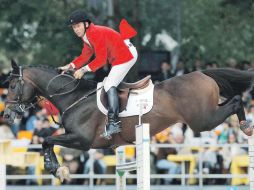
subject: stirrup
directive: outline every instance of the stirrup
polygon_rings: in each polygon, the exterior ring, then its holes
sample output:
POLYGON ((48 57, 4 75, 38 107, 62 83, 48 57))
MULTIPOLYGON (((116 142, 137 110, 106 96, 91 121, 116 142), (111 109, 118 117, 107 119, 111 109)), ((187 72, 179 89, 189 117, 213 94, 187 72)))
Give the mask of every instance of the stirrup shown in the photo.
POLYGON ((109 131, 107 130, 107 126, 109 125, 108 123, 105 127, 105 130, 103 134, 99 135, 102 137, 106 139, 107 140, 113 139, 112 138, 112 136, 110 135, 119 133, 123 130, 121 130, 121 126, 119 126, 119 123, 122 121, 117 121, 119 122, 116 122, 113 124, 118 126, 116 127, 115 127, 109 131))
POLYGON ((103 134, 102 134, 99 136, 107 140, 111 140, 112 138, 112 136, 106 131, 104 131, 103 134))

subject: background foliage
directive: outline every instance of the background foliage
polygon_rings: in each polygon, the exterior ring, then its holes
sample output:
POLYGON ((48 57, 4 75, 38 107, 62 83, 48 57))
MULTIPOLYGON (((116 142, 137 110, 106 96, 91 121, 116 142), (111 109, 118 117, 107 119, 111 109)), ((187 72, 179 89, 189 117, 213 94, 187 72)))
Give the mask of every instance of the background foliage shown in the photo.
POLYGON ((0 58, 1 64, 9 64, 9 59, 13 57, 23 64, 46 64, 58 66, 66 64, 81 52, 82 42, 74 36, 71 29, 65 23, 70 12, 78 8, 85 9, 93 19, 96 24, 109 25, 117 29, 120 19, 124 17, 135 26, 139 33, 138 37, 135 38, 135 43, 141 51, 143 49, 156 50, 164 50, 164 46, 155 46, 155 36, 164 29, 176 40, 180 41, 180 56, 189 61, 189 65, 195 58, 200 58, 206 61, 211 60, 217 60, 222 66, 227 58, 233 57, 239 60, 254 60, 253 52, 254 36, 254 29, 253 25, 254 15, 254 0, 155 0, 74 0, 35 0, 31 1, 23 0, 0 0, 0 58), (143 37, 149 33, 151 34, 151 39, 144 47, 142 44, 143 37), (110 3, 112 1, 113 13, 109 13, 110 3))

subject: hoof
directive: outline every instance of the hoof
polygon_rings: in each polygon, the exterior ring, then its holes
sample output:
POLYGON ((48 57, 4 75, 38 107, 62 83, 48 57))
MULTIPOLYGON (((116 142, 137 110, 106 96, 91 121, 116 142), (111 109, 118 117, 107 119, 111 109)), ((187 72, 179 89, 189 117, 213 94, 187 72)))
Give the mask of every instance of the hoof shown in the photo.
POLYGON ((244 134, 248 136, 252 136, 253 134, 253 127, 246 121, 241 121, 240 124, 240 128, 243 132, 244 134))
POLYGON ((62 183, 64 180, 68 180, 69 182, 70 179, 70 175, 69 168, 65 166, 62 166, 58 168, 56 174, 56 175, 60 180, 62 183))

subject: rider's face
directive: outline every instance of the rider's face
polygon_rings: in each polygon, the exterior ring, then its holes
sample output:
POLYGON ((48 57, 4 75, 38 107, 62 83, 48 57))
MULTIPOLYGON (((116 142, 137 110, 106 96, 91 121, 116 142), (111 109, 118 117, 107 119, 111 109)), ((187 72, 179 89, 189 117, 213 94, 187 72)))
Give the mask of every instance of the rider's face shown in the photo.
POLYGON ((85 27, 83 22, 79 22, 81 23, 74 24, 73 23, 72 28, 75 33, 78 37, 83 37, 85 33, 85 27))

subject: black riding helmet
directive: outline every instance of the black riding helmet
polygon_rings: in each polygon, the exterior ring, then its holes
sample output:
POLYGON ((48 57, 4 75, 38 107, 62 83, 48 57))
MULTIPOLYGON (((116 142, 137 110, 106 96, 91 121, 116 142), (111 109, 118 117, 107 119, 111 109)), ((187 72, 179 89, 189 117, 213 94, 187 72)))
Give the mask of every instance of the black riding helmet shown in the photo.
POLYGON ((71 13, 67 22, 67 25, 72 26, 70 25, 76 24, 80 22, 87 22, 91 23, 90 19, 89 18, 85 12, 81 10, 76 10, 71 13))

